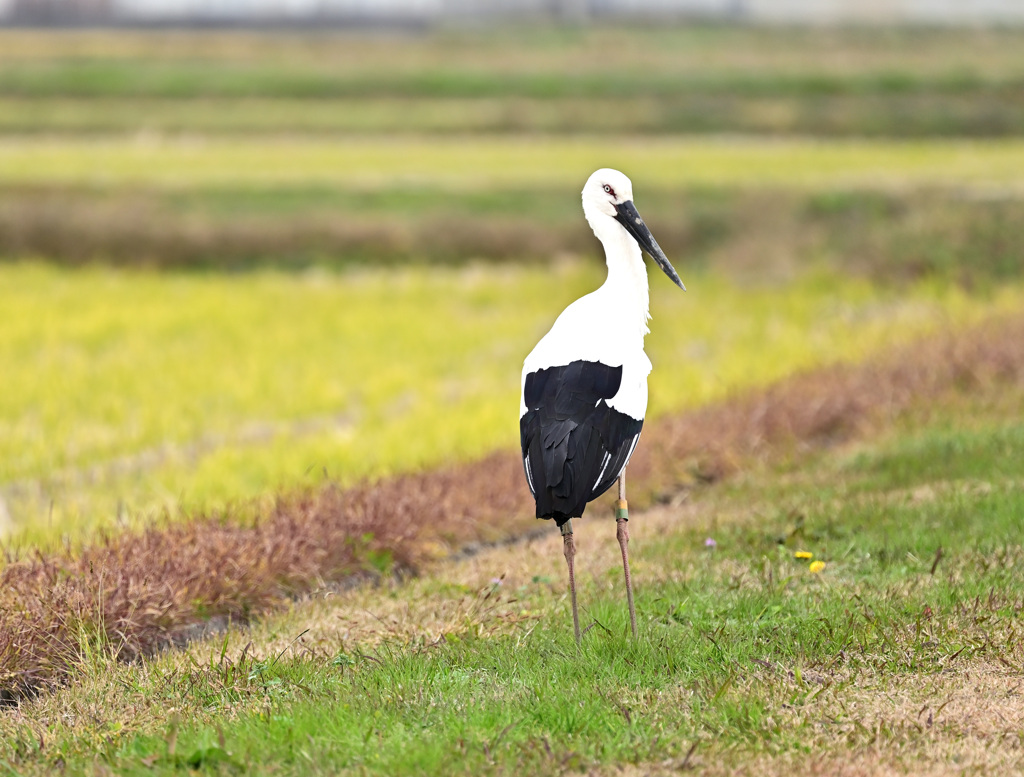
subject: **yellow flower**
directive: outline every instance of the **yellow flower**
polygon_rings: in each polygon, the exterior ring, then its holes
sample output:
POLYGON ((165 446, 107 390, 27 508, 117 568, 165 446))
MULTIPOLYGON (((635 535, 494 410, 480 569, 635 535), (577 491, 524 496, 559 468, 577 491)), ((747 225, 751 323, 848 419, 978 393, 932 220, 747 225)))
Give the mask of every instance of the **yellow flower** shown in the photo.
POLYGON ((813 557, 813 553, 806 551, 798 551, 793 555, 798 559, 809 559, 813 557))
POLYGON ((819 573, 824 570, 826 566, 825 562, 818 560, 820 561, 815 561, 810 564, 809 569, 811 573, 819 573))

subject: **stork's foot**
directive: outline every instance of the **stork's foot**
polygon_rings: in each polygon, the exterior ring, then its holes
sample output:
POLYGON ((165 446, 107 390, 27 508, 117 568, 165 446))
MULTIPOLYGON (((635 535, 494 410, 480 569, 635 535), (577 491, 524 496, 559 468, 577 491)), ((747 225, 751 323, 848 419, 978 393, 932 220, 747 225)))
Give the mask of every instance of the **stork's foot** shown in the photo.
POLYGON ((563 548, 568 567, 575 640, 578 646, 581 641, 581 634, 579 621, 574 569, 574 559, 576 551, 571 524, 571 521, 566 521, 561 528, 563 539, 563 548))

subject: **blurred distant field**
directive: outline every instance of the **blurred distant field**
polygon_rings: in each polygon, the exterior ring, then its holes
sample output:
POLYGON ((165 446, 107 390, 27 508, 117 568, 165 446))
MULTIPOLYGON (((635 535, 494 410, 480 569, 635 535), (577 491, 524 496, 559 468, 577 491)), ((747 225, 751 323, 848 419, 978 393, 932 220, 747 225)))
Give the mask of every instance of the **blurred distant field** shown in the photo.
POLYGON ((634 178, 637 204, 691 289, 685 296, 653 276, 652 414, 656 417, 830 361, 858 359, 892 342, 1019 308, 1024 300, 1024 33, 1007 30, 769 30, 697 27, 458 30, 386 35, 202 32, 0 31, 0 530, 35 543, 138 520, 160 510, 196 510, 333 478, 346 483, 515 446, 515 408, 521 359, 565 303, 601 282, 600 252, 581 215, 578 191, 593 168, 616 165, 634 178))
MULTIPOLYGON (((94 260, 153 266, 281 266, 547 257, 556 252, 591 253, 594 247, 573 195, 595 166, 620 166, 643 183, 637 196, 660 227, 659 240, 675 253, 690 255, 753 235, 779 242, 772 220, 830 238, 868 220, 872 230, 893 211, 918 225, 910 250, 931 255, 951 212, 967 208, 986 241, 1015 241, 999 223, 1020 220, 1019 183, 1024 177, 1024 32, 1009 30, 766 30, 697 26, 634 28, 519 28, 374 35, 194 32, 0 31, 0 252, 78 263, 94 260), (815 197, 803 189, 860 191, 824 217, 815 197), (768 220, 752 188, 790 191, 768 220), (885 203, 862 193, 884 188, 885 203), (940 189, 922 199, 921 187, 940 189)), ((902 246, 883 245, 880 250, 894 256, 902 246)))
MULTIPOLYGON (((969 207, 986 234, 993 220, 1019 220, 1018 185, 1024 174, 1024 32, 1009 30, 761 30, 701 26, 654 28, 519 28, 374 35, 193 32, 0 32, 0 252, 80 263, 91 259, 162 266, 336 265, 379 260, 446 262, 593 252, 573 195, 594 167, 617 164, 643 182, 638 198, 660 224, 663 245, 688 255, 741 233, 771 236, 772 226, 750 220, 764 208, 739 195, 749 189, 884 189, 889 199, 881 208, 906 212, 925 231, 943 228, 948 211, 969 207), (943 190, 922 201, 921 186, 943 190)), ((796 231, 814 230, 822 220, 813 198, 794 193, 779 216, 796 231)), ((873 202, 848 202, 849 221, 877 220, 873 202)), ((843 230, 832 218, 824 231, 843 230)))
POLYGON ((464 132, 653 133, 734 132, 861 136, 1016 135, 1024 110, 1024 34, 1000 30, 767 30, 695 26, 620 28, 442 30, 420 35, 157 33, 136 34, 6 32, 0 41, 0 96, 4 101, 0 132, 194 131, 199 132, 464 132))

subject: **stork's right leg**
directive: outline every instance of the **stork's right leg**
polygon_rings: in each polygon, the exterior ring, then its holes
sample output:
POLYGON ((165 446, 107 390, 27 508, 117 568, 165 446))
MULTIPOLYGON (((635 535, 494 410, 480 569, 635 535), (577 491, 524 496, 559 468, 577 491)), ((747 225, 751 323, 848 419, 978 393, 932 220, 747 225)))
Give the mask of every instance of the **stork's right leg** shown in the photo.
POLYGON ((632 638, 636 638, 637 631, 635 610, 628 556, 628 547, 629 537, 627 525, 628 521, 628 507, 625 495, 625 468, 619 478, 619 499, 616 506, 617 538, 620 546, 623 565, 632 638))
POLYGON ((578 646, 581 640, 577 602, 574 568, 575 547, 571 522, 567 520, 561 527, 561 531, 563 538, 564 553, 568 567, 575 640, 578 646))

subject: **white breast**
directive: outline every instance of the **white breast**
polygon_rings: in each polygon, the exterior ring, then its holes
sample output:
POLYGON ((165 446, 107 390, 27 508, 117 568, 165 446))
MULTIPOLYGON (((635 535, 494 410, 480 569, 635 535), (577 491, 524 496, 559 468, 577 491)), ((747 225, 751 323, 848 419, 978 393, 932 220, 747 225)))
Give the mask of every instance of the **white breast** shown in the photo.
POLYGON ((638 326, 635 316, 623 321, 623 310, 610 303, 603 288, 579 299, 564 310, 550 330, 526 358, 522 375, 520 417, 526 412, 522 391, 526 377, 531 372, 580 360, 598 362, 614 367, 622 365, 623 369, 622 381, 618 392, 607 404, 637 420, 644 418, 648 399, 647 378, 653 367, 643 348, 643 339, 647 329, 646 325, 638 326))

